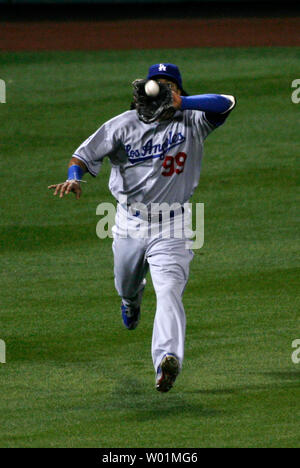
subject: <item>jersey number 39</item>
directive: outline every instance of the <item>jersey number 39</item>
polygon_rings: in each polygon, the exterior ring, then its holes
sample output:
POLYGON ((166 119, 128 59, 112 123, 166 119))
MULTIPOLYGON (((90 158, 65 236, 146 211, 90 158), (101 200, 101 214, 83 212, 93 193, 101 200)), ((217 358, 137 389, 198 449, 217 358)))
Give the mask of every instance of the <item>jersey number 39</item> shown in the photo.
POLYGON ((162 173, 163 176, 168 177, 172 176, 174 173, 178 175, 182 173, 184 170, 184 166, 187 158, 187 154, 183 152, 179 152, 175 157, 173 156, 166 156, 162 165, 163 169, 164 169, 162 173))

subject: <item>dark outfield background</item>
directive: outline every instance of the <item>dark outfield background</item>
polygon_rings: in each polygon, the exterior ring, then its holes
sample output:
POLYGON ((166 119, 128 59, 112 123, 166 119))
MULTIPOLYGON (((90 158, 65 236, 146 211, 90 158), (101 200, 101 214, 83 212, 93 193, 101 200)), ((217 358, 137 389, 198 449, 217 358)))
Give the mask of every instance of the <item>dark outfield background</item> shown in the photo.
POLYGON ((66 0, 0 0, 1 8, 1 19, 10 18, 17 19, 38 17, 47 19, 63 17, 71 19, 78 18, 98 19, 108 17, 112 18, 162 17, 196 17, 249 16, 279 17, 283 15, 292 17, 300 13, 299 2, 291 0, 276 2, 269 0, 260 1, 256 0, 249 1, 245 0, 196 0, 190 1, 176 0, 66 0))
POLYGON ((0 104, 0 155, 1 201, 0 205, 1 275, 0 338, 7 343, 7 364, 0 364, 0 447, 124 447, 173 448, 230 447, 299 447, 299 364, 292 362, 292 341, 300 338, 299 315, 299 105, 291 102, 292 82, 300 77, 299 8, 294 3, 252 2, 163 2, 131 4, 28 4, 0 1, 0 78, 7 83, 7 104, 0 104), (114 290, 111 239, 99 240, 96 235, 96 206, 101 202, 114 202, 107 186, 110 168, 107 161, 97 180, 87 176, 82 199, 77 203, 71 194, 65 201, 54 198, 46 186, 65 179, 67 162, 78 145, 107 120, 129 108, 132 80, 145 74, 150 64, 165 61, 177 62, 182 71, 185 86, 190 93, 213 92, 237 95, 238 104, 227 123, 208 138, 200 184, 191 201, 205 203, 205 245, 196 252, 184 300, 187 317, 186 354, 183 371, 170 394, 162 395, 155 391, 150 348, 156 301, 150 278, 144 299, 140 326, 132 334, 123 328, 119 311, 120 301, 114 290), (75 50, 84 39, 87 50, 75 50), (160 39, 153 48, 153 35, 160 39))

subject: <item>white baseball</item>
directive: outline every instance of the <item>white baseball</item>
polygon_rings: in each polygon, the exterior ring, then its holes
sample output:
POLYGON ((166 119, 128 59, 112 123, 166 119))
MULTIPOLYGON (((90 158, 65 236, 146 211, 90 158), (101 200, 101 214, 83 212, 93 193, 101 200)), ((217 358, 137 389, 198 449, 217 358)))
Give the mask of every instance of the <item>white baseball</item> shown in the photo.
POLYGON ((145 85, 145 91, 148 96, 152 97, 156 97, 159 93, 160 89, 158 84, 157 82, 153 80, 149 80, 145 85))

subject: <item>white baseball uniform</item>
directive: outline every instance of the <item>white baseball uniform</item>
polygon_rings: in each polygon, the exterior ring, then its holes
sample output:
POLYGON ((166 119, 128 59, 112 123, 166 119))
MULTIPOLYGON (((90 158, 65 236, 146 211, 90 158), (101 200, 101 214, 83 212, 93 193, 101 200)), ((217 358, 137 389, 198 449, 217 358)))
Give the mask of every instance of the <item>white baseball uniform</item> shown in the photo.
MULTIPOLYGON (((146 124, 140 121, 136 111, 132 109, 106 122, 76 150, 73 156, 84 162, 91 175, 96 176, 99 172, 104 158, 109 157, 112 166, 109 187, 111 192, 118 202, 113 244, 115 283, 116 288, 126 306, 138 306, 141 300, 141 292, 144 287, 144 279, 149 267, 157 298, 157 306, 153 329, 152 348, 153 363, 156 371, 165 353, 174 353, 183 365, 186 318, 182 298, 189 274, 189 264, 193 257, 192 251, 186 248, 187 236, 165 238, 157 233, 136 237, 133 233, 148 233, 149 223, 157 225, 157 229, 164 229, 164 221, 154 216, 150 220, 145 212, 132 207, 135 203, 143 203, 149 210, 152 203, 177 203, 179 207, 188 202, 199 182, 204 140, 215 127, 206 120, 205 112, 191 110, 177 111, 174 117, 170 120, 146 124)), ((174 210, 174 217, 167 222, 173 226, 178 216, 182 216, 182 211, 174 210)))

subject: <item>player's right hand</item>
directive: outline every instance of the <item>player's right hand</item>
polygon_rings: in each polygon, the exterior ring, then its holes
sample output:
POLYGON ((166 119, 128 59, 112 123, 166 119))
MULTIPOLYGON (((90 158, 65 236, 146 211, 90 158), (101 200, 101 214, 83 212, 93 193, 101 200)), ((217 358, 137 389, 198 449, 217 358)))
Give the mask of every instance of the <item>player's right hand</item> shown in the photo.
POLYGON ((74 180, 72 181, 65 181, 64 183, 56 184, 48 186, 48 189, 54 189, 54 191, 53 195, 55 196, 59 194, 59 198, 63 198, 64 195, 68 195, 72 191, 75 195, 77 200, 81 197, 82 191, 80 184, 81 183, 74 180))

